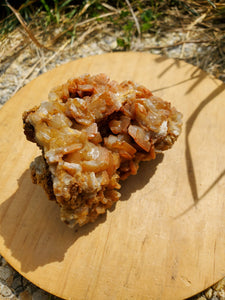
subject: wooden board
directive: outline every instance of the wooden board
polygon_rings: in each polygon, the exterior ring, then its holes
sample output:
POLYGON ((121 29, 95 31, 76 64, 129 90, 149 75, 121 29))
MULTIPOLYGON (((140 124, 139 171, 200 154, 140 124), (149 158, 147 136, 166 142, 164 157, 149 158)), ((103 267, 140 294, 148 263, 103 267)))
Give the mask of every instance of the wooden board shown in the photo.
POLYGON ((196 68, 183 62, 152 55, 147 53, 113 53, 90 57, 68 63, 42 75, 20 90, 0 111, 0 252, 11 265, 29 280, 52 294, 68 299, 183 299, 203 290, 225 276, 225 161, 224 157, 225 135, 225 85, 196 68), (174 147, 158 157, 155 161, 143 163, 137 176, 133 176, 124 182, 121 190, 122 198, 113 209, 95 223, 87 225, 75 232, 59 221, 59 210, 56 204, 47 200, 41 188, 32 184, 29 172, 29 163, 40 153, 36 146, 26 140, 23 133, 21 117, 23 111, 30 108, 46 99, 50 89, 72 77, 87 73, 95 74, 103 71, 117 81, 131 79, 148 87, 157 95, 170 102, 183 113, 184 124, 182 133, 174 147))

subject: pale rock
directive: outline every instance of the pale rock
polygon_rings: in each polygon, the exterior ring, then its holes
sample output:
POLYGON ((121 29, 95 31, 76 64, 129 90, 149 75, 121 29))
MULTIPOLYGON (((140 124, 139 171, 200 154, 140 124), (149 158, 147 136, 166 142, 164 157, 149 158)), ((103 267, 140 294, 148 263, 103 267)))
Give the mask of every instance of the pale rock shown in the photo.
POLYGON ((217 296, 213 296, 210 300, 220 300, 217 296))
POLYGON ((1 281, 4 285, 6 283, 8 279, 12 276, 12 271, 9 267, 5 266, 0 266, 0 283, 1 281))
POLYGON ((22 280, 21 282, 21 277, 20 275, 16 275, 14 278, 14 279, 11 286, 13 290, 14 290, 17 295, 23 291, 22 280))
POLYGON ((220 300, 225 300, 225 286, 224 288, 219 290, 216 292, 217 294, 220 298, 220 300))
POLYGON ((225 291, 225 276, 224 278, 213 286, 214 290, 217 290, 215 291, 222 289, 222 287, 225 291))
POLYGON ((49 299, 49 295, 45 292, 44 291, 39 289, 40 290, 35 291, 32 296, 32 300, 47 300, 49 299))
POLYGON ((20 293, 18 298, 20 299, 18 300, 32 300, 32 296, 30 292, 28 292, 30 291, 26 289, 26 290, 20 293))
POLYGON ((212 288, 209 288, 205 293, 205 295, 207 299, 211 299, 213 294, 213 292, 212 288))
POLYGON ((2 285, 0 291, 0 295, 6 298, 10 298, 8 297, 12 296, 12 292, 9 287, 5 286, 7 285, 2 285))

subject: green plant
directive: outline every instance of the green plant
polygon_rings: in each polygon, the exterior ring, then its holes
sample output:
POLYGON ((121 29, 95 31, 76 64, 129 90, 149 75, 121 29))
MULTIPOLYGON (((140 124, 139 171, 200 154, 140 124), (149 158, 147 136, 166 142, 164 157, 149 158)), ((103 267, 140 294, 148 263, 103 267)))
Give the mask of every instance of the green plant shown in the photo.
POLYGON ((152 21, 156 19, 157 17, 153 12, 151 9, 146 9, 148 10, 143 11, 140 16, 142 22, 141 23, 141 31, 143 32, 147 32, 153 25, 152 21))

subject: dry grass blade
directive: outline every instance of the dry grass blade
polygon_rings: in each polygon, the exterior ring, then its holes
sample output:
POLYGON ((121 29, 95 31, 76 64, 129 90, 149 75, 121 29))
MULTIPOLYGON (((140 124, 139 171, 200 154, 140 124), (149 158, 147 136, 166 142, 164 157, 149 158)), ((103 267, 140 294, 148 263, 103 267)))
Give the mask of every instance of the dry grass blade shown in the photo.
POLYGON ((18 11, 8 3, 8 1, 6 0, 6 4, 15 15, 18 20, 24 29, 27 33, 30 38, 33 42, 38 48, 44 48, 42 49, 53 50, 50 47, 42 45, 35 37, 29 28, 28 28, 26 23, 18 11))
POLYGON ((44 63, 46 67, 53 59, 55 59, 56 56, 59 55, 60 52, 64 50, 69 43, 71 41, 67 40, 53 55, 46 61, 44 63))
MULTIPOLYGON (((195 20, 189 25, 187 27, 186 40, 188 40, 190 38, 190 34, 191 32, 195 26, 203 21, 207 15, 205 12, 204 14, 203 14, 195 20)), ((181 51, 180 58, 183 58, 185 45, 187 43, 183 43, 182 49, 181 51)))
POLYGON ((8 60, 9 59, 15 58, 16 56, 20 55, 20 54, 27 46, 27 44, 23 44, 22 42, 18 44, 16 42, 15 46, 11 47, 10 46, 10 50, 8 49, 9 47, 3 46, 1 51, 0 54, 0 62, 1 64, 8 60))
POLYGON ((32 67, 28 72, 26 75, 25 73, 25 75, 19 83, 13 93, 13 95, 16 94, 17 91, 23 86, 25 81, 33 72, 40 62, 40 58, 32 67))
POLYGON ((77 23, 76 26, 77 27, 84 25, 97 20, 100 19, 115 15, 115 14, 119 14, 120 12, 120 10, 119 10, 115 12, 107 13, 103 14, 96 17, 91 18, 81 22, 77 23))
POLYGON ((193 43, 208 44, 213 42, 213 40, 183 40, 185 41, 180 41, 173 44, 164 45, 160 46, 147 46, 146 45, 145 50, 156 49, 172 48, 175 47, 182 45, 186 43, 193 43))
POLYGON ((141 31, 139 23, 137 17, 136 17, 132 7, 129 1, 130 0, 125 0, 129 8, 135 23, 137 30, 139 38, 141 37, 141 31))
POLYGON ((73 46, 76 48, 85 41, 88 36, 94 32, 98 31, 102 31, 103 29, 106 25, 105 23, 103 24, 97 24, 90 27, 85 31, 83 33, 80 37, 78 37, 76 41, 75 41, 73 46))
POLYGON ((51 46, 55 44, 57 40, 63 36, 65 34, 75 28, 75 29, 80 26, 82 26, 86 24, 90 23, 97 20, 97 19, 101 19, 121 13, 120 12, 120 10, 115 11, 117 12, 111 12, 100 15, 96 17, 90 18, 86 20, 81 22, 74 25, 74 23, 67 28, 67 29, 60 33, 52 39, 51 43, 51 46))
POLYGON ((119 11, 114 7, 112 6, 107 3, 102 3, 102 6, 108 9, 109 10, 116 12, 119 11))
POLYGON ((195 26, 200 23, 202 23, 202 21, 206 18, 207 14, 208 13, 205 13, 203 14, 195 20, 188 26, 188 30, 190 30, 195 26))

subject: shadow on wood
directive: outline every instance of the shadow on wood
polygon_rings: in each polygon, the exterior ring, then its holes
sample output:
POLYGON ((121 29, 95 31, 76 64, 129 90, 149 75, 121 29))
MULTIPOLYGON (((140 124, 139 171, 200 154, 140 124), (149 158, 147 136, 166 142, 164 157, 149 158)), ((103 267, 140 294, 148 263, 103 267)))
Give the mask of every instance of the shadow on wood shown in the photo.
MULTIPOLYGON (((222 178, 224 174, 224 171, 220 174, 210 186, 205 193, 201 196, 198 195, 197 184, 196 179, 193 162, 190 147, 189 136, 192 129, 197 118, 202 111, 205 107, 207 105, 216 98, 219 94, 225 90, 225 88, 224 84, 221 84, 218 88, 211 92, 207 98, 202 101, 201 102, 197 108, 196 108, 188 119, 185 125, 185 143, 186 149, 185 153, 186 157, 186 163, 188 178, 194 202, 196 203, 200 200, 213 188, 220 178, 222 178)), ((199 142, 200 144, 200 139, 199 142)))
MULTIPOLYGON (((0 234, 4 239, 5 246, 11 251, 13 257, 20 263, 22 272, 27 272, 32 271, 41 266, 57 261, 63 261, 66 251, 82 236, 86 236, 107 219, 107 214, 100 216, 96 222, 88 224, 82 227, 74 229, 70 229, 60 220, 59 213, 59 208, 54 201, 49 201, 41 187, 33 184, 30 177, 30 171, 26 170, 18 180, 18 190, 0 206, 1 216, 1 221, 0 234), (57 230, 57 235, 51 234, 57 230), (38 231, 40 236, 35 236, 38 231)), ((156 159, 150 162, 144 162, 141 164, 137 175, 129 177, 126 181, 122 182, 121 194, 122 194, 121 200, 129 200, 132 193, 144 187, 155 173, 158 164, 162 162, 163 158, 163 154, 159 154, 156 159)), ((115 206, 112 207, 111 212, 115 209, 115 206)))

